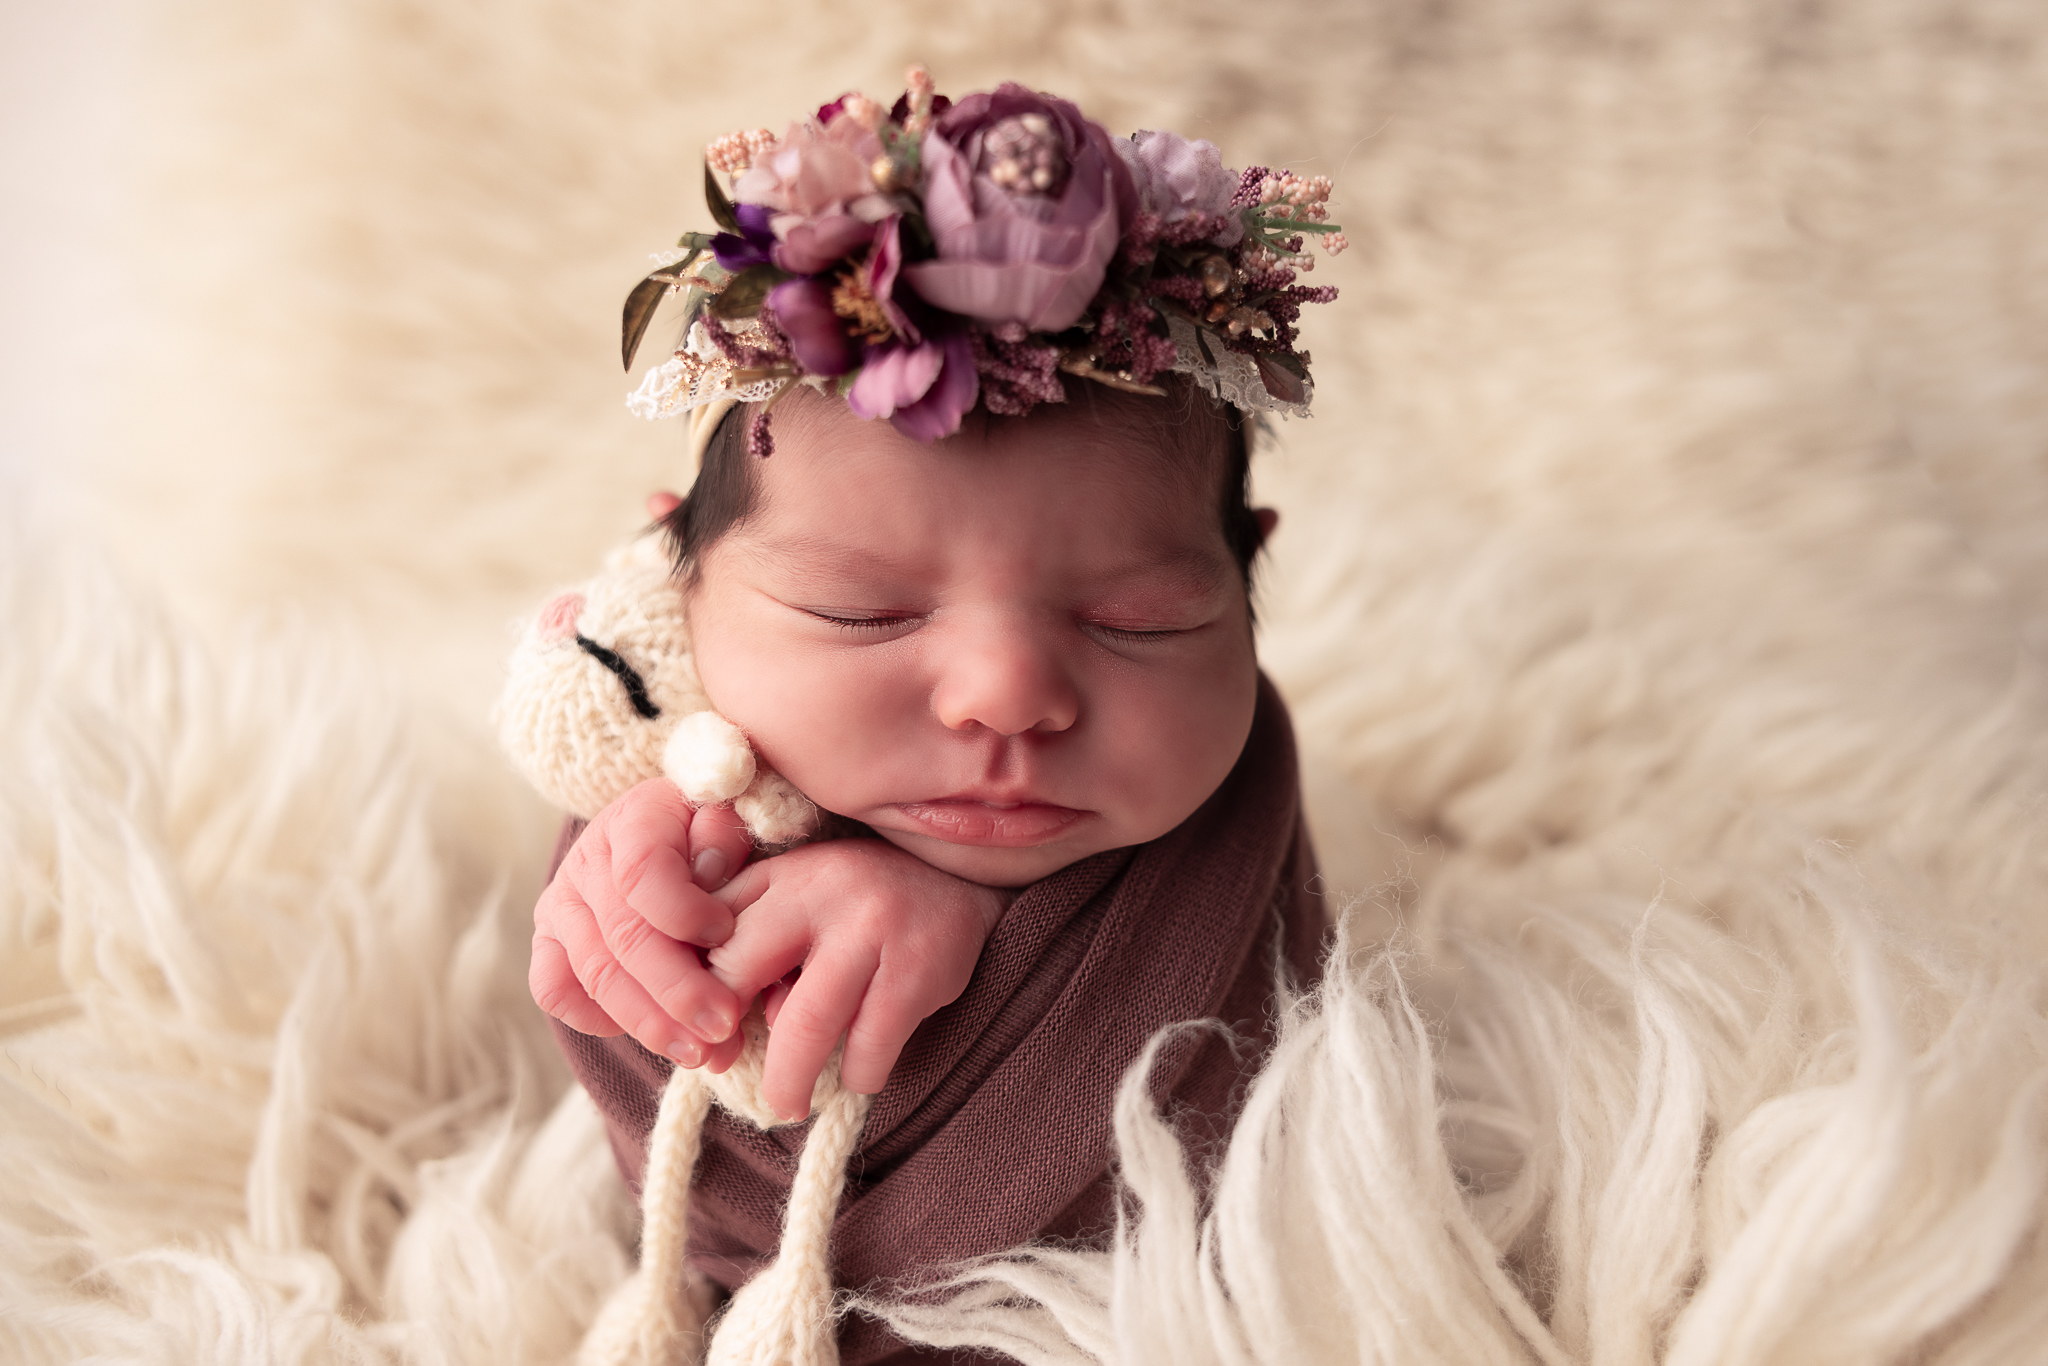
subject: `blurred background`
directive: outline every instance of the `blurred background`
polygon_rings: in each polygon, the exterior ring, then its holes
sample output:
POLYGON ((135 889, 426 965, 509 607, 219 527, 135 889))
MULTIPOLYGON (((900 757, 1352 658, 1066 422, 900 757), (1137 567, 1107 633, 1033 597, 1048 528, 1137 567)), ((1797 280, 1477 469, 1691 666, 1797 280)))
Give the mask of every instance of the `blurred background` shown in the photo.
MULTIPOLYGON (((1215 141, 1227 161, 1331 174, 1350 250, 1312 275, 1342 296, 1304 321, 1318 389, 1313 419, 1279 425, 1254 459, 1259 495, 1283 514, 1261 581, 1261 658, 1292 706, 1329 901, 1366 944, 1394 936, 1433 1050, 1412 1113, 1442 1102, 1442 1145, 1352 1184, 1362 1200, 1461 1186, 1570 1357, 1706 1360, 2012 1360, 2043 1337, 2040 964, 2048 963, 2048 231, 2048 11, 2036 0, 796 0, 752 7, 681 0, 0 0, 0 866, 0 1171, 0 1292, 33 1360, 168 1359, 296 1359, 545 1360, 564 1355, 632 1256, 631 1224, 599 1133, 580 1121, 524 980, 532 906, 557 821, 498 758, 488 718, 514 621, 640 526, 646 494, 677 483, 681 429, 630 418, 617 357, 621 299, 681 229, 703 225, 701 149, 727 130, 776 127, 852 88, 888 100, 917 60, 951 93, 1016 79, 1072 98, 1115 134, 1153 126, 1215 141)), ((1470 1317, 1434 1283, 1382 1297, 1428 1262, 1405 1247, 1347 1269, 1403 1328, 1470 1317)))

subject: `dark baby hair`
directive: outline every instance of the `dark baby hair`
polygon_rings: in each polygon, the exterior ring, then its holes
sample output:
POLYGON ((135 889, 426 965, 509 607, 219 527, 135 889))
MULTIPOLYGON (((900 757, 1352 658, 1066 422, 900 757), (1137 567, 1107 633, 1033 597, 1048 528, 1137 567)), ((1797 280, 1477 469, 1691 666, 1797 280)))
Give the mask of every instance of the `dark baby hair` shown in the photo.
MULTIPOLYGON (((1178 374, 1159 377, 1169 396, 1137 398, 1150 411, 1138 410, 1121 395, 1111 395, 1091 381, 1068 379, 1069 402, 1087 403, 1111 419, 1152 426, 1162 414, 1156 405, 1166 405, 1182 419, 1174 428, 1195 437, 1220 434, 1224 443, 1224 460, 1218 483, 1218 507, 1223 536, 1250 592, 1255 561, 1265 539, 1250 503, 1249 417, 1202 392, 1178 374)), ((687 497, 662 520, 677 567, 686 580, 693 579, 702 554, 749 515, 755 494, 754 459, 746 450, 747 407, 736 407, 725 415, 706 449, 701 469, 687 497)), ((1191 456, 1205 455, 1194 438, 1184 442, 1184 452, 1191 456)), ((992 422, 1029 420, 990 416, 992 422)))

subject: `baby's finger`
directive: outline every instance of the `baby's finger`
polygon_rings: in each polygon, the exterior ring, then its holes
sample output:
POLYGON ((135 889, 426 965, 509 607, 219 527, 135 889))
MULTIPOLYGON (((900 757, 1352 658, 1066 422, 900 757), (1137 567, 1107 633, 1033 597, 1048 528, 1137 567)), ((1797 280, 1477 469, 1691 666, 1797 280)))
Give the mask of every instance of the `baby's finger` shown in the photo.
MULTIPOLYGON (((590 887, 586 900, 607 949, 624 972, 674 1021, 681 1023, 697 1034, 700 1045, 728 1038, 741 1012, 740 1002, 729 989, 706 969, 695 947, 678 941, 651 924, 600 880, 590 887)), ((692 896, 709 901, 703 893, 692 888, 692 896)))
POLYGON ((707 892, 716 892, 745 864, 753 848, 751 835, 730 804, 697 808, 690 827, 689 840, 692 872, 697 885, 707 892))
POLYGON ((722 1074, 730 1068, 747 1042, 744 1030, 737 1030, 725 1040, 706 1046, 702 1066, 713 1075, 722 1074))
POLYGON ((751 1002, 761 991, 803 964, 810 950, 813 930, 808 921, 786 904, 771 900, 758 903, 756 908, 739 917, 731 938, 705 955, 712 974, 741 1002, 751 1002))
POLYGON ((596 915, 571 889, 558 898, 552 925, 576 980, 590 999, 614 1022, 649 1050, 695 1066, 703 1051, 702 1043, 683 1029, 621 965, 604 940, 596 915))
POLYGON ((624 1032, 621 1026, 595 1004, 578 980, 561 943, 552 934, 535 933, 529 972, 530 992, 542 1010, 578 1032, 593 1037, 614 1037, 624 1032))
POLYGON ((764 1017, 768 1025, 772 1028, 794 984, 794 975, 786 975, 766 988, 761 997, 764 1017))
POLYGON ((877 1094, 887 1082, 904 1046, 926 1015, 913 1000, 887 990, 879 978, 871 984, 848 1031, 841 1067, 841 1079, 849 1090, 863 1094, 877 1094))
POLYGON ((778 1114, 794 1121, 808 1115, 815 1082, 858 1009, 878 962, 863 950, 823 951, 807 965, 783 1004, 769 1038, 761 1092, 764 1099, 778 1114))
POLYGON ((612 806, 605 834, 609 849, 611 879, 627 906, 674 938, 705 945, 720 943, 730 931, 730 916, 709 901, 696 884, 688 862, 695 811, 667 779, 653 779, 639 784, 612 806))
POLYGON ((775 859, 769 859, 748 864, 732 875, 730 880, 714 893, 716 899, 735 915, 748 909, 768 891, 773 881, 775 859))

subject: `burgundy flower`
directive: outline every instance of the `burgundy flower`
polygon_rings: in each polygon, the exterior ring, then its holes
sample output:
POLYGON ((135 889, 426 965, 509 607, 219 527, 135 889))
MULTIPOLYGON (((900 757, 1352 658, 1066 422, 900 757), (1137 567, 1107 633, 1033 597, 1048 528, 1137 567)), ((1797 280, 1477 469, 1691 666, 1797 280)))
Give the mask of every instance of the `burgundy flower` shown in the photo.
POLYGON ((769 292, 764 304, 787 339, 804 371, 821 376, 839 376, 853 368, 858 352, 842 321, 833 308, 828 286, 818 279, 806 277, 786 281, 769 292))
POLYGON ((903 275, 922 297, 943 308, 989 323, 1019 322, 1032 331, 1057 332, 1075 324, 1098 292, 1125 225, 1136 211, 1136 194, 1129 172, 1108 134, 1069 103, 1007 82, 995 91, 967 95, 937 120, 922 144, 925 216, 937 248, 937 259, 903 266, 903 275))
POLYGON ((899 431, 917 441, 930 442, 958 431, 963 415, 973 407, 980 390, 971 342, 962 332, 912 345, 897 344, 869 350, 867 362, 846 396, 850 409, 863 418, 888 418, 899 431))

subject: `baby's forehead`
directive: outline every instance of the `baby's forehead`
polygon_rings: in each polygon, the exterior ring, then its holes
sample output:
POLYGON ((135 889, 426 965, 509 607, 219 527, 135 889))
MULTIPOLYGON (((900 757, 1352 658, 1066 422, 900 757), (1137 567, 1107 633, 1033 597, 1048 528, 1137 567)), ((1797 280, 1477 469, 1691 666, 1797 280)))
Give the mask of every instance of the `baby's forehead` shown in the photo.
MULTIPOLYGON (((786 418, 778 414, 778 448, 809 456, 888 450, 941 476, 974 470, 978 461, 1008 464, 1042 484, 1086 484, 1097 496, 1170 517, 1183 515, 1191 506, 1214 507, 1232 470, 1233 428, 1219 407, 1192 391, 1160 396, 1116 393, 1094 384, 1076 384, 1067 403, 1042 404, 1025 417, 996 416, 979 407, 968 413, 958 434, 932 444, 902 438, 885 422, 857 418, 843 405, 806 393, 786 418)), ((1014 497, 1021 487, 1014 476, 971 491, 986 499, 1014 497)), ((782 461, 778 474, 806 460, 782 461)))

